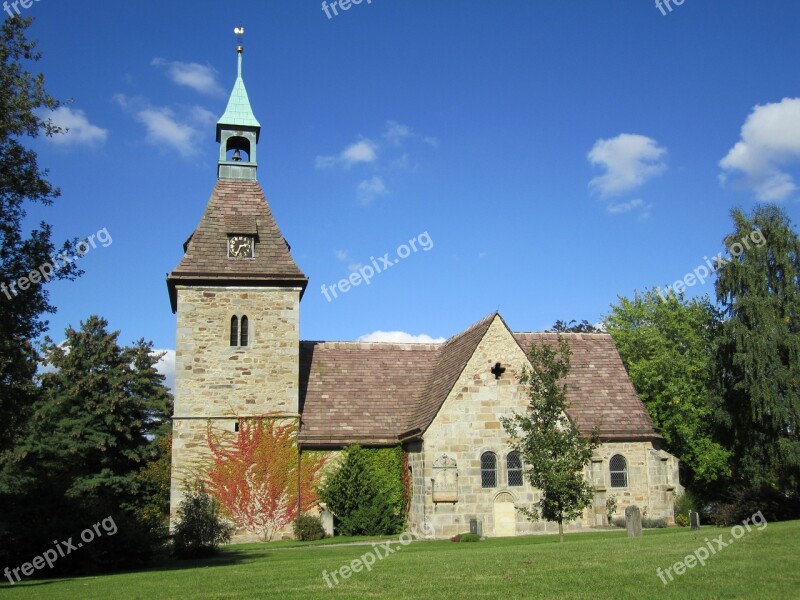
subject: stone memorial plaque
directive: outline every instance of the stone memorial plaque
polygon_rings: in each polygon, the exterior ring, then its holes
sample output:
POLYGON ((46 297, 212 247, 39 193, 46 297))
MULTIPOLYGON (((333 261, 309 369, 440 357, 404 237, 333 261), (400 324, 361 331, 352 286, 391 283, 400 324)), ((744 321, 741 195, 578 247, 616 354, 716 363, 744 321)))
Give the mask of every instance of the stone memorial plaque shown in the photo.
POLYGON ((433 502, 450 502, 454 503, 458 501, 458 476, 456 460, 444 454, 436 459, 433 466, 433 502))

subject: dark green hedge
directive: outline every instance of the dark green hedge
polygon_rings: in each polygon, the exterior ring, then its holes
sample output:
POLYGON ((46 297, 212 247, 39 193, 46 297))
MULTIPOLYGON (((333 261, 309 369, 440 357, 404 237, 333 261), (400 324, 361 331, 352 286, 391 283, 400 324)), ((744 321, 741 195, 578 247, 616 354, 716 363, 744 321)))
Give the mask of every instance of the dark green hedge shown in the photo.
POLYGON ((351 446, 344 450, 343 461, 337 469, 328 475, 320 490, 320 497, 335 516, 337 533, 341 535, 380 535, 401 533, 405 522, 403 507, 403 460, 401 447, 374 449, 351 446))

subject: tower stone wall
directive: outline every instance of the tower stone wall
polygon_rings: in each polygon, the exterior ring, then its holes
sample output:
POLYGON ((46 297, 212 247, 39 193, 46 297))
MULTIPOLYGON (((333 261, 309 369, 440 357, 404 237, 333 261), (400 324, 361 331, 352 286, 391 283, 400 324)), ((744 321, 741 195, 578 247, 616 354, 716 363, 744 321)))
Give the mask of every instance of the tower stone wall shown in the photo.
POLYGON ((208 424, 219 430, 234 431, 238 418, 269 414, 298 419, 299 339, 299 315, 300 287, 244 287, 178 286, 177 290, 177 327, 173 430, 171 504, 173 519, 182 495, 183 483, 188 478, 196 477, 210 458, 206 437, 208 424), (248 318, 248 346, 230 346, 232 316, 248 318))

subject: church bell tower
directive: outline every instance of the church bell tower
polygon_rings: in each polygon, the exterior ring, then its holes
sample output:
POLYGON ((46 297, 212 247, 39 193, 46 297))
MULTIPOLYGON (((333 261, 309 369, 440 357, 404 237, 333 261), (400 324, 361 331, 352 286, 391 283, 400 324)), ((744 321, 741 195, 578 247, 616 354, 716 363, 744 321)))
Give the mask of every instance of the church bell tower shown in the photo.
POLYGON ((173 433, 171 508, 173 519, 185 479, 210 458, 206 441, 206 426, 235 432, 239 418, 263 415, 299 419, 299 304, 308 280, 292 258, 289 246, 277 225, 257 177, 257 149, 262 129, 252 110, 242 75, 243 45, 237 47, 237 77, 225 111, 216 126, 216 139, 220 146, 217 181, 199 224, 184 244, 184 257, 166 278, 172 310, 177 316, 173 433))

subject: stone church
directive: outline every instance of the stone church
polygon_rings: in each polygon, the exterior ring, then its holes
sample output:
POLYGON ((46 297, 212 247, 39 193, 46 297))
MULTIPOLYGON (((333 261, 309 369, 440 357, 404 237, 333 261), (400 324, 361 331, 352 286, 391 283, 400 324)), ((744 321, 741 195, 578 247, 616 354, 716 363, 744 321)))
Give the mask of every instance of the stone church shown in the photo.
MULTIPOLYGON (((408 454, 412 493, 408 524, 445 538, 476 527, 487 536, 507 536, 557 530, 555 523, 530 523, 518 509, 538 500, 538 492, 525 481, 521 457, 511 449, 499 418, 527 408, 528 396, 518 380, 532 345, 557 341, 554 333, 517 333, 495 312, 441 344, 411 344, 301 341, 299 337, 300 303, 309 280, 293 258, 257 179, 257 150, 261 127, 253 113, 242 77, 242 46, 238 47, 238 75, 225 112, 217 124, 216 139, 220 146, 217 183, 198 225, 184 245, 184 256, 167 278, 170 302, 177 319, 171 503, 173 515, 191 466, 208 456, 206 426, 234 432, 241 417, 270 415, 300 422, 300 450, 340 450, 351 443, 371 447, 401 445, 408 454)), ((662 449, 663 440, 633 387, 611 337, 605 334, 565 334, 573 353, 567 384, 570 416, 585 433, 597 426, 603 442, 584 471, 596 490, 594 504, 567 530, 606 524, 606 499, 616 497, 618 516, 632 503, 646 511, 646 516, 673 522, 673 497, 680 489, 677 458, 662 449)))

